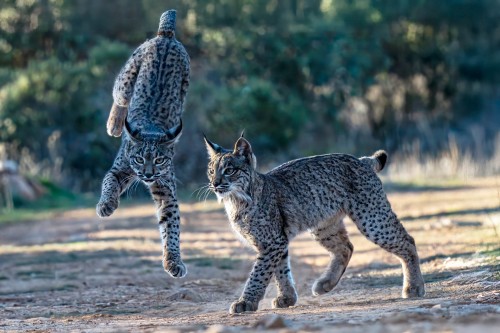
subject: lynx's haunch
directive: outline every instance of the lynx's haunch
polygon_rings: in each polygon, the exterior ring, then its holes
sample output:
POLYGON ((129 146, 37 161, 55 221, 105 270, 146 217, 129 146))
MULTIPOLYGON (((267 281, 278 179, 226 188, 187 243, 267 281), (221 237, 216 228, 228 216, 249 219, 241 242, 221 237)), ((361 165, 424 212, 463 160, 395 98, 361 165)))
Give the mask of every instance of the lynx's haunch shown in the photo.
POLYGON ((257 253, 257 258, 240 298, 231 305, 230 312, 237 313, 256 310, 272 277, 275 278, 278 294, 271 305, 276 308, 292 307, 298 299, 289 265, 288 246, 290 240, 300 233, 309 230, 313 236, 330 254, 332 258, 324 273, 315 282, 312 289, 314 295, 326 294, 335 287, 344 273, 353 252, 353 246, 349 240, 343 221, 347 214, 366 238, 398 257, 402 263, 404 279, 402 297, 419 297, 424 295, 424 282, 420 271, 419 260, 414 240, 406 231, 391 208, 376 172, 383 169, 387 160, 387 154, 383 151, 376 152, 373 156, 358 158, 343 154, 330 154, 299 159, 285 163, 264 175, 255 171, 256 159, 249 142, 242 136, 237 141, 233 150, 227 150, 205 138, 209 155, 208 174, 210 188, 224 204, 230 223, 234 230, 244 238, 257 253))

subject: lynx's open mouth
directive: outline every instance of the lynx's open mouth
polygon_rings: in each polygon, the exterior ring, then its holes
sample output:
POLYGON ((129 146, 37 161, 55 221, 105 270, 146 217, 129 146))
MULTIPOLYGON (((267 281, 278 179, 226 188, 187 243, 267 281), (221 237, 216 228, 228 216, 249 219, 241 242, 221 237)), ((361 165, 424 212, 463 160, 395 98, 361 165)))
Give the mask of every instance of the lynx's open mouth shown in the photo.
POLYGON ((215 194, 224 194, 230 191, 230 189, 228 185, 220 185, 213 187, 213 190, 215 194))
POLYGON ((149 185, 153 183, 159 179, 159 177, 155 177, 151 178, 141 178, 141 180, 145 183, 149 185))

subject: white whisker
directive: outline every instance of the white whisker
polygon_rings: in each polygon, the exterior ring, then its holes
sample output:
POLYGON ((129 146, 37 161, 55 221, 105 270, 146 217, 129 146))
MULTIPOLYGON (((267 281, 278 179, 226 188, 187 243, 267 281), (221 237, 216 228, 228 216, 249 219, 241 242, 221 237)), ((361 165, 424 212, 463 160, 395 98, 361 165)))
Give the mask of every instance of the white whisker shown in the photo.
POLYGON ((209 190, 209 184, 202 186, 199 188, 193 191, 190 196, 191 197, 196 194, 197 199, 200 200, 205 193, 206 190, 209 190))

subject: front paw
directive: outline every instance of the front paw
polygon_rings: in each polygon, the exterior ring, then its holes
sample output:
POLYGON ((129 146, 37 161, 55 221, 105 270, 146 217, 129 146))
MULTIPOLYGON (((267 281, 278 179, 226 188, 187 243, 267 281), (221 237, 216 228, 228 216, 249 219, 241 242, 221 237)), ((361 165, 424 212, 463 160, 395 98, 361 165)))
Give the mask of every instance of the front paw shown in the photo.
POLYGON ((297 301, 297 296, 298 295, 295 294, 291 295, 280 295, 273 299, 272 303, 272 307, 275 308, 285 308, 290 307, 295 305, 297 301))
POLYGON ((99 201, 99 202, 96 207, 96 212, 98 216, 102 218, 105 217, 109 216, 115 211, 118 206, 118 201, 99 201))
POLYGON ((184 277, 187 273, 187 269, 185 265, 182 261, 178 260, 179 261, 169 260, 165 260, 164 259, 163 264, 165 271, 175 278, 180 278, 184 277))
POLYGON ((420 281, 414 282, 415 283, 409 285, 405 285, 403 288, 402 294, 402 298, 410 298, 423 297, 425 294, 425 288, 423 280, 418 280, 420 281))
POLYGON ((230 307, 229 313, 231 314, 247 312, 252 311, 256 311, 258 307, 258 304, 253 302, 248 301, 243 299, 241 299, 237 301, 232 303, 230 307))

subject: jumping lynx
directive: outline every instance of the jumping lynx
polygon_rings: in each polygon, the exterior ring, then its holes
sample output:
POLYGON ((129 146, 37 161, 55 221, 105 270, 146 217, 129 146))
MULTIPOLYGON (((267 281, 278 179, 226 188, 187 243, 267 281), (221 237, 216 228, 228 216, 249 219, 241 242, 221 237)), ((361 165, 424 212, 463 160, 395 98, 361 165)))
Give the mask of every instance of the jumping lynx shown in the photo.
POLYGON ((174 145, 182 130, 181 114, 189 83, 189 58, 182 44, 175 39, 175 10, 165 12, 161 17, 158 36, 145 42, 137 48, 116 79, 113 91, 114 104, 108 122, 108 131, 110 135, 120 136, 123 127, 127 135, 122 135, 122 144, 113 165, 104 178, 102 185, 102 194, 96 208, 97 214, 101 217, 110 216, 119 205, 119 197, 133 181, 140 179, 147 185, 156 204, 163 251, 163 265, 166 271, 176 278, 186 275, 186 269, 180 257, 179 244, 179 209, 176 197, 176 186, 172 159, 174 155, 174 145))
POLYGON ((402 263, 404 279, 402 296, 406 298, 424 296, 424 284, 419 265, 419 260, 414 240, 406 231, 392 210, 383 190, 381 182, 375 173, 383 169, 388 155, 380 150, 370 157, 357 158, 343 154, 333 154, 309 157, 288 162, 263 175, 256 171, 256 160, 249 142, 242 136, 237 141, 233 151, 225 149, 205 138, 207 149, 210 157, 208 167, 209 186, 223 203, 232 226, 257 252, 257 258, 241 297, 229 307, 231 314, 256 310, 270 280, 274 274, 278 293, 272 304, 275 308, 292 307, 298 300, 289 264, 288 251, 289 240, 301 232, 309 230, 317 241, 330 252, 332 259, 324 274, 314 283, 312 290, 314 295, 326 294, 337 285, 347 266, 353 251, 353 246, 349 240, 343 221, 345 214, 351 218, 363 235, 376 244, 397 256, 402 263))

